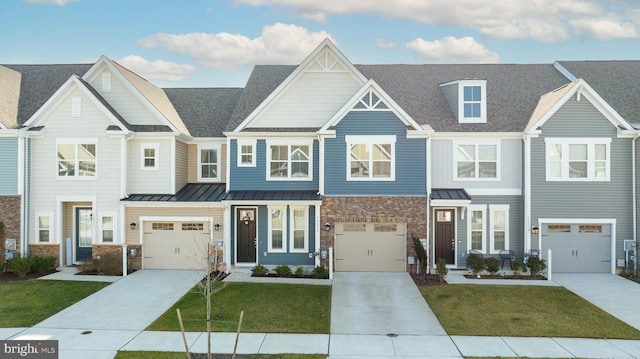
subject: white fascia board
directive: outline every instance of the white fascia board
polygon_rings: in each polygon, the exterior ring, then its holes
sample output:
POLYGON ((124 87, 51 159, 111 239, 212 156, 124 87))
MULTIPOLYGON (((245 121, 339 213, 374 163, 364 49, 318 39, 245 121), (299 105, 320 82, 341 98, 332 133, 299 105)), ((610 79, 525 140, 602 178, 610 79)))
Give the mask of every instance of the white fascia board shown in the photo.
POLYGON ((185 141, 189 144, 210 143, 221 144, 226 144, 227 138, 225 137, 197 137, 193 138, 193 136, 189 141, 185 141))
POLYGON ((227 133, 229 134, 228 138, 234 139, 238 138, 257 139, 263 139, 267 138, 271 139, 280 138, 298 138, 313 139, 317 138, 317 132, 239 132, 235 133, 227 133))
POLYGON ((82 78, 88 82, 99 70, 102 63, 110 70, 112 74, 116 76, 127 89, 133 94, 136 99, 142 103, 144 107, 148 109, 152 114, 154 116, 170 128, 175 132, 180 132, 147 98, 115 67, 110 59, 103 55, 83 76, 82 78))
POLYGON ((363 85, 368 80, 361 74, 336 46, 331 40, 327 38, 309 54, 283 82, 256 108, 247 117, 233 132, 238 132, 245 128, 253 122, 258 115, 270 107, 272 103, 280 97, 309 66, 312 61, 326 48, 333 52, 334 55, 349 69, 352 76, 363 85))
POLYGON ((478 138, 507 139, 522 139, 522 132, 434 132, 431 136, 432 139, 451 139, 451 140, 463 138, 478 138))
POLYGON ((471 200, 437 200, 431 199, 430 202, 430 206, 435 207, 467 207, 471 204, 471 200))
POLYGON ((555 61, 553 67, 558 71, 570 81, 574 82, 573 81, 577 80, 577 77, 574 75, 567 69, 558 61, 555 61))
POLYGON ((0 137, 18 137, 22 131, 19 129, 0 129, 0 137))
POLYGON ((123 206, 129 208, 200 208, 204 210, 208 208, 223 208, 222 202, 161 202, 129 201, 122 201, 123 206))
POLYGON ((256 200, 258 201, 251 200, 237 201, 223 200, 224 204, 235 206, 256 206, 260 205, 283 206, 300 206, 323 205, 321 200, 306 201, 286 200, 256 200))

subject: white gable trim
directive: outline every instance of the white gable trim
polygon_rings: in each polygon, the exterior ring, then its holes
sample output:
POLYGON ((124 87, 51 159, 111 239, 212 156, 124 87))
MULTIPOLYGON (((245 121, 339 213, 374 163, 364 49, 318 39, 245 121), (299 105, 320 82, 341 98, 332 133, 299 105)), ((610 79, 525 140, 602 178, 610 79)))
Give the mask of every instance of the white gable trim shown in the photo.
POLYGON ((567 101, 577 94, 579 102, 582 96, 589 101, 611 124, 617 128, 621 127, 625 130, 633 130, 633 127, 608 104, 584 79, 578 79, 573 87, 544 114, 531 128, 528 132, 533 133, 535 129, 537 129, 545 124, 561 107, 565 105, 567 101))
POLYGON ((82 77, 85 81, 89 82, 95 77, 101 74, 101 65, 106 66, 111 72, 134 96, 146 109, 150 111, 153 116, 172 129, 173 132, 180 132, 150 101, 115 67, 110 59, 103 55, 82 77))
POLYGON ((366 93, 370 91, 374 93, 388 106, 389 110, 395 114, 405 125, 411 127, 413 131, 427 132, 404 111, 373 79, 366 82, 355 95, 347 102, 343 106, 318 132, 322 135, 326 135, 334 133, 330 128, 336 126, 353 108, 362 98, 366 93))
POLYGON ((82 83, 77 75, 73 75, 35 112, 24 125, 26 127, 39 125, 55 107, 54 105, 60 101, 75 88, 79 89, 106 117, 115 125, 120 127, 123 131, 127 131, 125 126, 111 111, 106 108, 102 102, 98 100, 92 92, 82 83))
POLYGON ((238 132, 249 126, 259 115, 265 111, 279 98, 283 95, 286 91, 305 71, 313 62, 320 53, 326 49, 334 54, 347 68, 352 76, 361 84, 365 83, 366 79, 341 52, 331 40, 325 39, 301 64, 297 66, 295 70, 242 122, 233 132, 238 132))
POLYGON ((574 75, 559 62, 557 61, 555 62, 554 63, 554 68, 558 71, 570 81, 574 82, 578 78, 574 75))

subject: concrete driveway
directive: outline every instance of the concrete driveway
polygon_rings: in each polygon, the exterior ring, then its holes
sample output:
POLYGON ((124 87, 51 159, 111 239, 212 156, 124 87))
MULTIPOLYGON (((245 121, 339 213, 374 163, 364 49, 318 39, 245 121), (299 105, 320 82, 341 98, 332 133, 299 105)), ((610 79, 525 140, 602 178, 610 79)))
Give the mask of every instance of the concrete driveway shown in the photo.
POLYGON ((564 287, 609 313, 618 319, 640 330, 640 310, 637 306, 637 298, 640 298, 640 285, 634 282, 613 274, 583 273, 553 273, 553 280, 564 287))
POLYGON ((331 334, 382 335, 392 334, 405 335, 447 335, 430 308, 426 303, 408 273, 385 273, 337 272, 334 276, 332 292, 331 334))

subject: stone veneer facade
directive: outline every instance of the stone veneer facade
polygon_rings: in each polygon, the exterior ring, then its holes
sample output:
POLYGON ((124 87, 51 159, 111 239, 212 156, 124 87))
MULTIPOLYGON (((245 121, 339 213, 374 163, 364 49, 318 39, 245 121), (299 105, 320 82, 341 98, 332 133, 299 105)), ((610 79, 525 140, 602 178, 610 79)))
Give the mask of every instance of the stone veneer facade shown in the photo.
MULTIPOLYGON (((407 233, 406 244, 407 256, 415 256, 411 239, 413 234, 420 238, 427 238, 427 196, 408 196, 404 197, 382 196, 334 197, 324 196, 321 208, 320 220, 321 232, 321 250, 325 250, 330 247, 335 247, 334 238, 335 223, 344 222, 398 222, 407 224, 407 233), (324 230, 324 223, 330 223, 331 227, 329 231, 324 230)), ((328 260, 321 260, 321 265, 328 269, 328 260)), ((411 270, 407 266, 407 271, 411 270)))
MULTIPOLYGON (((5 234, 7 239, 16 239, 16 252, 20 254, 20 238, 21 216, 21 196, 0 196, 0 220, 5 224, 5 234)), ((0 247, 3 251, 0 255, 4 256, 4 240, 0 245, 0 247)))

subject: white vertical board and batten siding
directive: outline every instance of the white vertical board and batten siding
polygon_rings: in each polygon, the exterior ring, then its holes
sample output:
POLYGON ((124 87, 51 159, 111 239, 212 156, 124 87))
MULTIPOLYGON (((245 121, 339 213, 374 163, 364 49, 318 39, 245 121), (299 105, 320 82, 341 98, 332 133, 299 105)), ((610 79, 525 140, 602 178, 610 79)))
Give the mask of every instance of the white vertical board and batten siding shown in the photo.
POLYGON ((129 141, 128 168, 129 193, 144 194, 171 194, 176 193, 172 187, 171 153, 173 137, 162 138, 158 137, 149 138, 135 137, 129 141), (159 162, 157 170, 141 170, 141 161, 142 157, 141 148, 141 143, 159 143, 159 153, 157 157, 159 162))
MULTIPOLYGON (((632 167, 631 138, 617 138, 617 129, 583 97, 579 102, 574 96, 542 126, 542 135, 532 140, 531 161, 531 211, 532 225, 537 225, 539 218, 574 218, 578 219, 597 218, 618 219, 615 230, 617 240, 616 251, 621 250, 624 239, 632 239, 632 167), (546 181, 546 148, 545 141, 547 137, 575 138, 586 137, 611 138, 610 151, 610 181, 546 181)), ((532 234, 532 248, 539 248, 539 237, 532 234)))
POLYGON ((153 115, 127 87, 113 73, 111 77, 111 91, 106 92, 102 90, 102 71, 100 74, 90 81, 91 86, 98 91, 117 112, 129 123, 133 125, 167 125, 153 115))
POLYGON ((250 127, 263 128, 273 127, 277 128, 296 127, 322 127, 344 104, 361 86, 350 73, 344 72, 308 72, 303 74, 272 104, 252 123, 250 127))
MULTIPOLYGON (((99 211, 106 211, 117 212, 120 205, 119 200, 121 171, 120 160, 121 143, 120 138, 110 136, 106 134, 107 127, 112 124, 102 111, 95 107, 90 99, 85 97, 82 92, 75 90, 60 101, 44 121, 44 137, 30 139, 30 180, 31 184, 30 197, 30 224, 29 233, 34 233, 33 214, 41 212, 50 212, 57 208, 57 198, 95 198, 99 211), (96 168, 96 178, 57 178, 57 154, 56 141, 58 139, 97 139, 96 168), (71 117, 72 97, 82 96, 82 115, 78 118, 71 117)), ((60 213, 54 213, 54 223, 60 223, 60 213)), ((58 232, 52 232, 52 240, 61 240, 53 237, 58 232)))
MULTIPOLYGON (((500 180, 492 180, 466 181, 454 180, 455 167, 455 147, 454 140, 448 139, 432 139, 431 144, 431 153, 430 160, 432 161, 431 168, 432 188, 454 188, 477 189, 522 189, 522 139, 495 139, 500 142, 500 159, 499 164, 500 180)), ((474 142, 469 138, 470 143, 474 142)))

